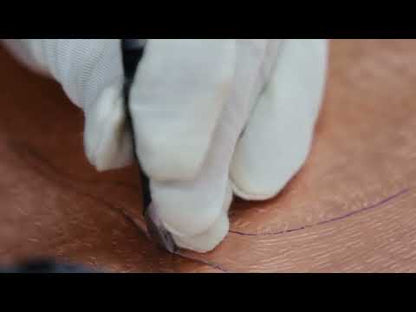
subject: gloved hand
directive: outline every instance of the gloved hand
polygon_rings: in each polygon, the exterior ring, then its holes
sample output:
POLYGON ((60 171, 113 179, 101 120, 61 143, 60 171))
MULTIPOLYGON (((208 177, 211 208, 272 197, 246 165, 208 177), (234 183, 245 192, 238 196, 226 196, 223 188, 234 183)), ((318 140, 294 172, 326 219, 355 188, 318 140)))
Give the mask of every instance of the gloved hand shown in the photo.
MULTIPOLYGON (((275 196, 302 165, 308 153, 324 89, 327 58, 327 42, 323 40, 228 39, 218 40, 148 40, 131 89, 130 102, 138 154, 144 171, 149 177, 153 203, 159 218, 178 246, 200 252, 210 251, 226 236, 229 227, 228 212, 233 193, 248 200, 263 200, 275 196)), ((123 73, 119 40, 52 40, 10 40, 7 44, 30 64, 37 64, 42 71, 50 73, 62 86, 72 101, 85 111, 84 147, 89 161, 99 170, 121 167, 133 160, 130 134, 126 130, 122 99, 123 73)))

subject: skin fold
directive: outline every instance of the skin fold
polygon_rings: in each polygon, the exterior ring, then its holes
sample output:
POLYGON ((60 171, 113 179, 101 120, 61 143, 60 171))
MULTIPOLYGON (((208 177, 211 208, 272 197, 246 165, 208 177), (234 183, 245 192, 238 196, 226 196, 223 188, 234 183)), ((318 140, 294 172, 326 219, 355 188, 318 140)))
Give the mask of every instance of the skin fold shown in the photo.
POLYGON ((49 256, 99 269, 120 272, 345 272, 407 272, 416 270, 415 187, 416 170, 415 165, 416 146, 413 138, 416 116, 414 111, 416 72, 416 40, 332 40, 331 44, 327 91, 315 132, 311 153, 304 167, 279 195, 268 201, 252 202, 238 200, 232 205, 230 215, 230 232, 224 242, 212 252, 202 255, 191 252, 171 255, 161 250, 146 238, 140 230, 141 225, 140 188, 136 168, 131 167, 98 174, 87 161, 82 148, 83 113, 73 106, 56 83, 31 73, 12 59, 4 49, 0 50, 1 81, 0 104, 0 263, 5 265, 34 256, 49 256))

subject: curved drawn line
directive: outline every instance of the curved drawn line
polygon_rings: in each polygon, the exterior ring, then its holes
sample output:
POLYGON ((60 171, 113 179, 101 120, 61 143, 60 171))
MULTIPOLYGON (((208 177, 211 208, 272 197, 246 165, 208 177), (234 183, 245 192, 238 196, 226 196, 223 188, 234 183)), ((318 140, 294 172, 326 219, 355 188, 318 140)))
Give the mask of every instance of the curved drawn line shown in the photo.
MULTIPOLYGON (((26 152, 44 166, 46 165, 56 175, 54 178, 50 177, 48 178, 54 180, 60 184, 63 184, 70 188, 74 191, 97 201, 114 211, 121 214, 125 219, 136 227, 141 233, 145 230, 121 207, 117 207, 111 203, 108 202, 91 194, 83 192, 73 185, 67 183, 76 181, 76 179, 67 175, 51 164, 33 149, 26 145, 20 146, 14 142, 13 146, 18 148, 14 149, 26 152), (66 179, 62 179, 62 177, 66 177, 66 179)), ((337 217, 315 223, 277 232, 261 233, 248 233, 234 230, 230 230, 228 233, 245 236, 265 236, 278 235, 293 232, 343 219, 351 216, 380 206, 408 192, 411 189, 404 189, 399 192, 388 197, 376 203, 337 217)), ((229 271, 219 264, 217 263, 202 259, 195 258, 178 252, 174 254, 185 259, 205 265, 209 266, 217 270, 228 273, 229 271)), ((119 186, 123 183, 113 183, 119 186)), ((123 185, 129 187, 133 187, 130 185, 123 185)), ((38 171, 43 169, 36 168, 38 171)))
POLYGON ((306 225, 299 227, 280 231, 276 232, 256 233, 248 233, 235 230, 230 230, 229 233, 245 236, 265 236, 278 235, 297 231, 301 230, 315 226, 326 224, 331 222, 340 220, 371 209, 381 206, 394 199, 408 192, 411 189, 404 189, 399 192, 388 197, 376 203, 371 205, 348 213, 343 215, 326 220, 321 221, 313 224, 306 225))

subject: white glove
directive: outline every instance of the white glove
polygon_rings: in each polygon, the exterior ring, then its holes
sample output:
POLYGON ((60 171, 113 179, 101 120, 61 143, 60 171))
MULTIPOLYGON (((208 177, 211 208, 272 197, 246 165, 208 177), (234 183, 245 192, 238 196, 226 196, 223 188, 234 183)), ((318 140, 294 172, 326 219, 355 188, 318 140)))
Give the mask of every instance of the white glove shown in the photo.
MULTIPOLYGON (((170 231, 178 246, 201 252, 212 250, 226 235, 229 227, 228 212, 233 193, 245 199, 263 200, 275 196, 301 167, 309 151, 314 126, 323 94, 327 60, 327 40, 224 39, 220 40, 176 40, 148 40, 131 89, 130 103, 139 159, 145 172, 149 176, 153 203, 159 218, 166 229, 170 231)), ((22 57, 32 60, 61 83, 71 100, 85 111, 85 126, 84 145, 88 159, 99 170, 121 167, 133 161, 131 138, 125 127, 121 90, 123 79, 120 44, 119 40, 63 40, 12 40, 7 43, 22 57)))

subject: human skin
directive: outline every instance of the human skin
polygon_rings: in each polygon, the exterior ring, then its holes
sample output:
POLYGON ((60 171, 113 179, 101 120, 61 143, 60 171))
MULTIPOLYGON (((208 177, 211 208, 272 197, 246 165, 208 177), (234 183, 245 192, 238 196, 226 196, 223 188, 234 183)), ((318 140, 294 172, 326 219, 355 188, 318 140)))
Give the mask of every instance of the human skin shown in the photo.
POLYGON ((189 252, 171 255, 155 246, 142 233, 140 190, 136 167, 132 167, 98 174, 87 162, 82 147, 82 112, 72 105, 56 83, 29 72, 10 57, 4 50, 0 50, 0 185, 0 263, 5 264, 35 256, 51 256, 59 259, 88 265, 97 269, 120 272, 390 272, 416 271, 416 193, 415 142, 413 138, 416 119, 414 102, 416 98, 416 40, 332 40, 330 51, 330 63, 326 96, 316 129, 312 151, 304 167, 281 193, 271 200, 263 202, 236 201, 231 208, 231 230, 224 242, 212 252, 202 255, 189 252))

